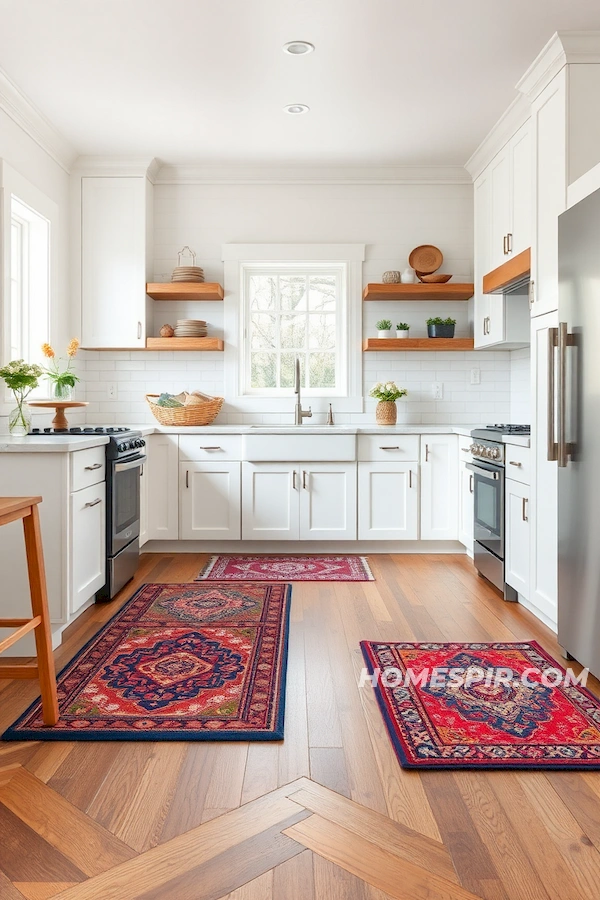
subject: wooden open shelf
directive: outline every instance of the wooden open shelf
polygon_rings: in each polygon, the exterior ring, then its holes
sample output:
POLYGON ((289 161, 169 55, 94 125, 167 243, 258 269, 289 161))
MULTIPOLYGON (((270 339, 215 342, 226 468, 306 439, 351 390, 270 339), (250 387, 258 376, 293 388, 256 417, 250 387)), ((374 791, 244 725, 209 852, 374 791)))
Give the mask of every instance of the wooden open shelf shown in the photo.
POLYGON ((445 284, 426 284, 422 283, 410 284, 388 284, 370 283, 365 286, 363 293, 363 300, 368 301, 394 300, 407 301, 458 301, 470 299, 474 293, 474 285, 465 283, 454 283, 450 282, 445 284))
POLYGON ((224 297, 223 287, 217 283, 147 283, 145 292, 154 300, 172 301, 177 300, 214 301, 221 301, 224 297))
POLYGON ((363 341, 363 351, 462 351, 474 349, 474 339, 470 338, 417 338, 413 339, 383 338, 368 338, 363 341))
POLYGON ((214 337, 194 338, 179 338, 175 337, 167 338, 153 338, 151 337, 146 339, 146 349, 151 350, 199 351, 223 351, 224 347, 224 340, 214 337))

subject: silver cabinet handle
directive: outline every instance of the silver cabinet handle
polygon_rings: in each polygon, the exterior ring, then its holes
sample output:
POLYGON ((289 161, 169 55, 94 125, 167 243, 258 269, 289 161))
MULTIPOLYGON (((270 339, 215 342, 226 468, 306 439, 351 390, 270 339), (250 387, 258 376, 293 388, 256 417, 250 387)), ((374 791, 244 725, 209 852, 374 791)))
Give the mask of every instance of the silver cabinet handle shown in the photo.
POLYGON ((308 490, 307 483, 307 473, 304 469, 302 475, 302 488, 306 490, 308 490))
POLYGON ((513 237, 512 233, 508 233, 507 236, 507 253, 511 253, 513 249, 513 237))
POLYGON ((527 510, 528 498, 523 497, 522 500, 522 520, 526 522, 528 521, 527 510))
POLYGON ((400 447, 396 445, 397 446, 380 446, 379 449, 384 451, 393 450, 400 450, 400 447))
POLYGON ((473 481, 473 474, 470 475, 469 489, 471 494, 475 493, 474 492, 473 481))
POLYGON ((92 471, 103 468, 103 465, 99 463, 95 463, 95 464, 87 466, 85 466, 85 470, 90 471, 92 471))
POLYGON ((90 508, 102 503, 102 498, 96 498, 95 500, 88 502, 84 504, 84 508, 90 508))
POLYGON ((199 449, 207 451, 218 451, 223 449, 219 446, 205 446, 199 445, 199 449))
POLYGON ((293 470, 292 475, 292 486, 293 490, 296 490, 296 470, 293 470))
POLYGON ((508 235, 503 236, 503 251, 504 255, 507 255, 508 251, 508 235))
POLYGON ((429 446, 427 443, 425 446, 425 462, 428 462, 429 460, 429 446))
POLYGON ((137 339, 140 340, 142 336, 142 322, 138 320, 137 327, 137 339))
POLYGON ((535 302, 535 283, 532 279, 529 284, 529 304, 531 310, 535 302))
POLYGON ((409 470, 409 488, 412 488, 412 470, 409 470))
POLYGON ((189 488, 189 470, 186 470, 186 479, 185 477, 186 483, 186 488, 189 488))
POLYGON ((517 467, 522 467, 522 463, 517 461, 511 461, 513 460, 509 461, 509 465, 517 467))
POLYGON ((558 344, 558 328, 548 328, 547 365, 547 457, 548 461, 556 461, 558 458, 558 446, 554 439, 555 435, 555 355, 554 351, 558 344))

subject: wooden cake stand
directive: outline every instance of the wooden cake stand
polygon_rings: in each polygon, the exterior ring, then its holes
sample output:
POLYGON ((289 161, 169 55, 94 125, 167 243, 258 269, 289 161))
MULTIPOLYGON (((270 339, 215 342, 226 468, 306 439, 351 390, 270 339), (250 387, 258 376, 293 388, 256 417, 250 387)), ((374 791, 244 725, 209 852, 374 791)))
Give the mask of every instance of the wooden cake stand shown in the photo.
POLYGON ((55 416, 52 422, 52 426, 56 429, 68 429, 68 421, 63 410, 70 408, 83 407, 89 405, 88 402, 73 401, 47 400, 45 401, 29 401, 29 406, 44 408, 55 409, 55 416))

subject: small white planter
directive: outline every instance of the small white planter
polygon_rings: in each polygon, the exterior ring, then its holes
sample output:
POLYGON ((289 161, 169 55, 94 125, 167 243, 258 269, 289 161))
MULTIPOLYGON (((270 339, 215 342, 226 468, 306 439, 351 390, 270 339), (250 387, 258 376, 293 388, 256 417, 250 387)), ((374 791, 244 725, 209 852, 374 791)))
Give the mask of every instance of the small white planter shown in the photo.
POLYGON ((399 339, 405 339, 409 338, 409 330, 397 330, 396 333, 396 337, 399 339))
POLYGON ((378 330, 377 333, 377 337, 380 338, 389 338, 393 335, 391 330, 378 330))

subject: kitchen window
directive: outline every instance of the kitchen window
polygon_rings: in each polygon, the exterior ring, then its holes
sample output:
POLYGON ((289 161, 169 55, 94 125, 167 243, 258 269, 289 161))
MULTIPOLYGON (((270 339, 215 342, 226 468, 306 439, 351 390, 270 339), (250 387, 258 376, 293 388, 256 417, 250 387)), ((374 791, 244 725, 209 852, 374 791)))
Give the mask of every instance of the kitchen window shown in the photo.
POLYGON ((8 321, 9 344, 8 355, 10 359, 24 359, 30 363, 42 361, 41 346, 49 338, 50 304, 50 223, 47 219, 16 196, 11 194, 10 201, 10 284, 8 321))

